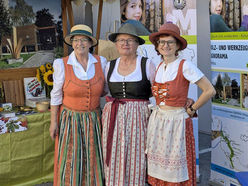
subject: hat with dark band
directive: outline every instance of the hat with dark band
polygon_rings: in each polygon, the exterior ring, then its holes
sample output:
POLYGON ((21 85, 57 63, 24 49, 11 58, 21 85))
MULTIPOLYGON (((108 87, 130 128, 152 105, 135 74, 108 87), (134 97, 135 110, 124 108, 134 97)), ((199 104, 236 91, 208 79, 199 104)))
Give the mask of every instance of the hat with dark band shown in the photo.
POLYGON ((110 41, 114 42, 116 41, 116 37, 120 34, 127 34, 135 37, 136 38, 137 38, 139 45, 141 45, 145 43, 145 40, 138 36, 138 32, 136 27, 133 24, 127 23, 125 24, 124 24, 119 28, 118 32, 110 34, 108 38, 109 38, 110 41))
POLYGON ((92 30, 89 26, 81 24, 79 24, 74 26, 71 28, 70 35, 69 33, 66 37, 65 35, 64 41, 67 45, 71 46, 72 44, 71 37, 77 35, 82 35, 87 37, 91 39, 92 41, 92 46, 96 46, 98 43, 97 39, 92 35, 92 30))

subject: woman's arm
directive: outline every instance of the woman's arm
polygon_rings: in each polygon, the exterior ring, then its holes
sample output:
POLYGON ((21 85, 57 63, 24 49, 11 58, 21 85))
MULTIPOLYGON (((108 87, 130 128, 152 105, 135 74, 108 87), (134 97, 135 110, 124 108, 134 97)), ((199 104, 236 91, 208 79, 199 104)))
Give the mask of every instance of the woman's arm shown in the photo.
POLYGON ((51 105, 51 121, 49 130, 50 134, 50 136, 52 139, 53 141, 58 133, 58 125, 57 121, 59 109, 59 106, 57 105, 51 105))
POLYGON ((201 79, 196 82, 196 83, 198 86, 202 91, 202 93, 198 99, 191 107, 187 109, 187 113, 191 116, 193 116, 196 110, 197 110, 201 107, 212 97, 216 94, 216 92, 214 88, 208 79, 204 76, 201 79))
POLYGON ((105 67, 104 74, 105 79, 104 84, 104 92, 106 96, 109 92, 109 90, 107 81, 107 77, 110 65, 110 61, 109 63, 108 61, 105 67))
POLYGON ((106 67, 108 63, 105 57, 101 56, 100 55, 101 62, 101 66, 103 71, 104 77, 104 87, 103 92, 101 96, 104 97, 108 92, 108 87, 106 83, 106 79, 105 75, 106 73, 106 67))
POLYGON ((54 140, 58 132, 58 125, 57 121, 59 112, 59 108, 62 103, 63 93, 62 94, 62 89, 64 82, 65 75, 64 72, 64 67, 63 60, 61 59, 56 59, 53 64, 54 72, 53 77, 54 83, 53 88, 51 92, 51 121, 49 130, 51 138, 54 140))

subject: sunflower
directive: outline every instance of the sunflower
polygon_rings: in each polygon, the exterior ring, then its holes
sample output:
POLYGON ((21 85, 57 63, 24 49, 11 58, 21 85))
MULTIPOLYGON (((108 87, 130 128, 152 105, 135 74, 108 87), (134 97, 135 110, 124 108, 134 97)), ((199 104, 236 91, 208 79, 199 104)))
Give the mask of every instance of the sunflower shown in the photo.
POLYGON ((40 69, 40 70, 43 75, 46 71, 46 69, 44 65, 41 65, 39 69, 40 69))
POLYGON ((45 65, 47 70, 51 70, 52 68, 52 67, 51 63, 47 62, 49 63, 45 63, 47 64, 45 65))
POLYGON ((50 86, 53 86, 53 74, 52 70, 48 70, 50 71, 44 73, 44 77, 43 78, 45 83, 50 86))
POLYGON ((37 80, 40 82, 41 81, 41 77, 40 70, 39 69, 35 70, 37 71, 36 76, 37 80))

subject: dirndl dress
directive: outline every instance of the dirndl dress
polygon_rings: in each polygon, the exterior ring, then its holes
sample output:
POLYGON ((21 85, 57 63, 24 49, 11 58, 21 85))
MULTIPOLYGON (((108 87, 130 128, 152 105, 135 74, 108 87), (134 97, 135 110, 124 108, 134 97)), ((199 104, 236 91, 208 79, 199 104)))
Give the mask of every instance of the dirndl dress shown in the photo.
POLYGON ((147 125, 150 113, 148 106, 149 102, 149 98, 151 91, 151 85, 146 76, 146 58, 141 58, 141 68, 142 78, 140 81, 132 82, 125 81, 121 82, 111 82, 109 81, 115 65, 115 61, 111 61, 107 79, 109 87, 112 97, 108 99, 103 110, 102 119, 103 129, 102 138, 102 142, 104 162, 104 167, 106 183, 107 186, 124 186, 128 185, 133 186, 144 186, 146 178, 146 157, 145 153, 147 125))
POLYGON ((66 63, 68 59, 64 59, 65 69, 65 81, 63 89, 64 96, 62 105, 60 110, 59 129, 59 134, 56 138, 55 143, 54 174, 54 185, 79 186, 77 185, 92 186, 100 186, 104 185, 104 176, 102 152, 101 141, 101 131, 102 131, 100 115, 99 102, 100 96, 103 90, 104 78, 99 57, 95 56, 99 60, 95 65, 95 76, 89 80, 81 80, 76 77, 73 72, 72 66, 66 63))

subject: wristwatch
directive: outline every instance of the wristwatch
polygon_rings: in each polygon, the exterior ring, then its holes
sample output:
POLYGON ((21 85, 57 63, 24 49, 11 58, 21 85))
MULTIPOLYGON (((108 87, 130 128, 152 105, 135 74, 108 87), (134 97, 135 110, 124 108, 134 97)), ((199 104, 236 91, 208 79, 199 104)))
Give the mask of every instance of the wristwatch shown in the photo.
POLYGON ((192 104, 189 108, 191 111, 192 112, 196 112, 196 109, 192 108, 192 104))
POLYGON ((190 117, 197 117, 198 116, 196 110, 197 109, 192 108, 192 105, 189 107, 190 111, 194 113, 193 116, 190 117))

